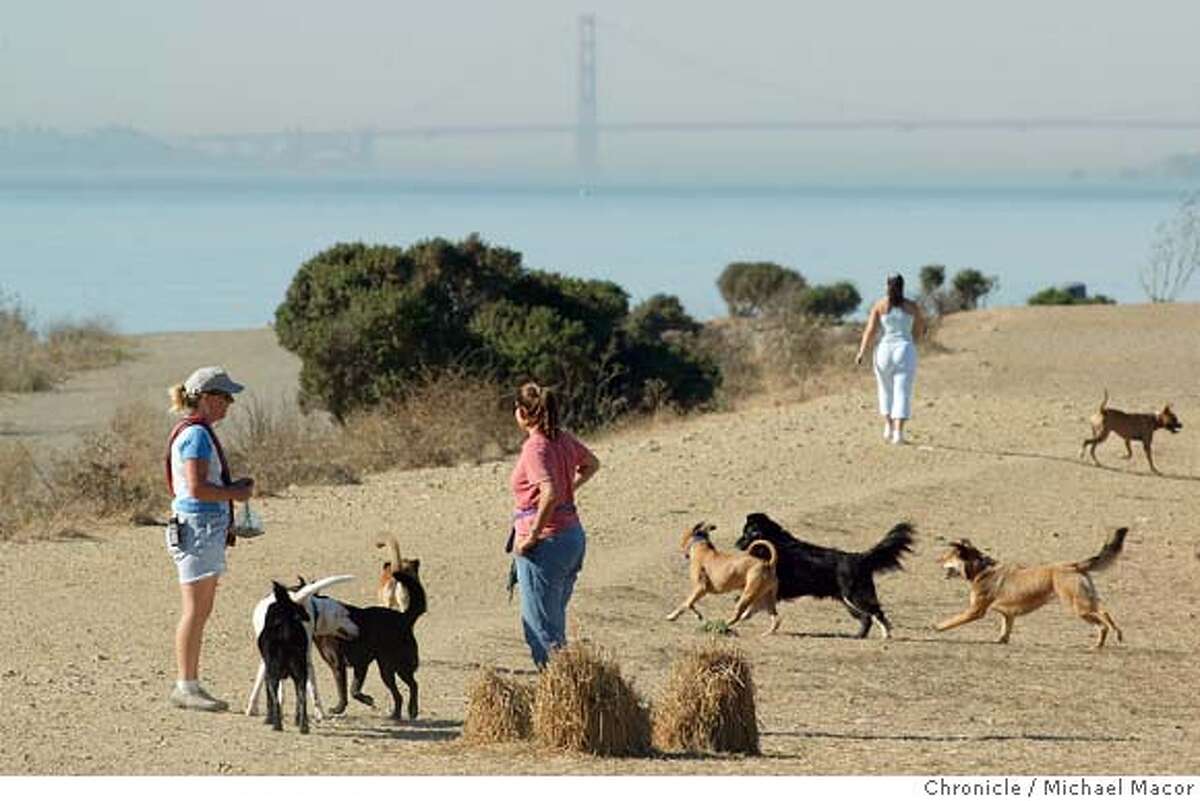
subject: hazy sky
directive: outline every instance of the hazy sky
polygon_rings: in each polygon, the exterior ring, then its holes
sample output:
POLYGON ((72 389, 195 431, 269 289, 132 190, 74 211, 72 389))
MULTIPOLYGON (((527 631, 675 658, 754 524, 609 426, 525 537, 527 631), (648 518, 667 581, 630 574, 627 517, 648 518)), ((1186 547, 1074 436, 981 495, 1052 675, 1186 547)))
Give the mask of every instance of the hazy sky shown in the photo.
MULTIPOLYGON (((319 0, 107 0, 103 2, 42 0, 0 5, 0 126, 43 125, 74 131, 105 125, 129 125, 160 134, 402 126, 418 124, 571 122, 575 117, 577 16, 596 14, 599 112, 604 122, 894 115, 988 116, 1101 115, 1200 117, 1200 4, 1192 0, 1099 2, 1095 0, 946 0, 705 3, 649 0, 506 0, 502 2, 319 0)), ((1197 133, 1072 133, 1062 134, 867 134, 805 135, 803 152, 796 151, 797 135, 604 137, 604 156, 631 165, 677 159, 743 156, 747 164, 785 158, 799 163, 1077 166, 1085 169, 1135 165, 1200 146, 1197 133)), ((569 157, 570 141, 430 143, 430 159, 456 149, 462 159, 569 157)))

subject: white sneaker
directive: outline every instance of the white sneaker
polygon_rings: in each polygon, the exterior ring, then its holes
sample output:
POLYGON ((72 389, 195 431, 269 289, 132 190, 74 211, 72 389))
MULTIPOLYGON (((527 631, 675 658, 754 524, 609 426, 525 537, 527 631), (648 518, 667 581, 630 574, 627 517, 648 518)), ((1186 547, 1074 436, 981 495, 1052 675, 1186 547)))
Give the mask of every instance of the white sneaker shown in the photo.
POLYGON ((905 443, 904 437, 902 432, 897 428, 894 432, 891 442, 896 445, 900 445, 905 443))
POLYGON ((198 688, 192 691, 185 691, 176 686, 172 691, 169 698, 172 705, 184 709, 215 712, 225 711, 228 707, 228 703, 213 698, 198 688))
POLYGON ((883 438, 885 442, 892 442, 893 436, 892 427, 888 424, 885 423, 883 434, 883 438))

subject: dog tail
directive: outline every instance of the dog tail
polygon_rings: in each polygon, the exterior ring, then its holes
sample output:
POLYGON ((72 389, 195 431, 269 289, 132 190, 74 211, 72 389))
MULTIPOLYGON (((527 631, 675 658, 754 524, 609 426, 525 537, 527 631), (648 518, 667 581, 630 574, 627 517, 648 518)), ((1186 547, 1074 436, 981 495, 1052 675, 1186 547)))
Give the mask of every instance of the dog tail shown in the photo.
POLYGON ((902 569, 901 560, 904 554, 912 551, 915 530, 911 523, 904 521, 893 526, 883 539, 872 548, 861 555, 862 562, 871 573, 892 571, 902 569))
POLYGON ((381 540, 376 542, 376 548, 388 548, 390 555, 390 563, 393 570, 398 569, 401 563, 400 551, 398 543, 395 537, 390 537, 386 540, 381 540))
POLYGON ((1107 410, 1107 406, 1108 396, 1107 387, 1104 390, 1104 396, 1101 403, 1099 407, 1099 411, 1101 414, 1107 410))
POLYGON ((425 592, 418 578, 403 571, 394 571, 392 577, 405 588, 408 599, 407 608, 402 612, 411 624, 427 611, 427 601, 425 592))
POLYGON ((292 594, 292 599, 297 603, 302 603, 309 597, 332 585, 344 582, 354 578, 354 575, 338 575, 322 579, 310 584, 306 584, 297 591, 292 594))
POLYGON ((774 544, 767 540, 763 539, 756 539, 749 544, 745 549, 747 553, 753 554, 753 551, 756 546, 762 546, 767 550, 769 555, 766 560, 768 567, 775 568, 778 559, 777 550, 774 544))
POLYGON ((1128 531, 1128 527, 1120 527, 1106 541, 1099 554, 1086 560, 1075 563, 1076 569, 1083 573, 1095 572, 1103 570, 1112 564, 1123 550, 1123 543, 1128 531))

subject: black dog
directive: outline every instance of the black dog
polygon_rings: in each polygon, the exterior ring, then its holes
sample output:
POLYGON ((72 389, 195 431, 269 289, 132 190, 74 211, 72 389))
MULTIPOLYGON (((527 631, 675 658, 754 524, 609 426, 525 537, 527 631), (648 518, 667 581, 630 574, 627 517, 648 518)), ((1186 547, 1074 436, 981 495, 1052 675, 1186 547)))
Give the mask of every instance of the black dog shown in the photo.
POLYGON ((282 731, 282 712, 280 698, 280 682, 287 677, 293 680, 296 692, 296 724, 303 735, 309 732, 305 690, 308 678, 309 635, 307 628, 309 617, 303 606, 294 602, 283 585, 273 581, 275 601, 268 607, 264 626, 256 641, 266 669, 267 713, 265 721, 277 731, 282 731))
POLYGON ((368 705, 374 705, 374 698, 361 692, 367 671, 372 662, 378 662, 380 676, 394 698, 392 719, 400 719, 403 699, 396 685, 395 677, 399 675, 410 691, 408 713, 410 719, 416 719, 418 712, 418 687, 414 675, 419 665, 418 645, 413 632, 413 625, 426 610, 426 596, 417 576, 398 570, 392 576, 407 590, 408 606, 404 612, 378 606, 363 608, 345 605, 359 630, 359 636, 352 640, 323 636, 314 638, 319 651, 334 673, 339 697, 338 704, 329 711, 334 714, 344 712, 347 702, 346 667, 353 667, 354 675, 351 693, 356 700, 368 705))
POLYGON ((744 551, 753 540, 764 539, 774 544, 778 551, 777 573, 779 584, 778 599, 785 600, 804 596, 839 599, 861 625, 858 637, 867 637, 873 618, 882 628, 884 638, 890 637, 890 626, 877 598, 873 577, 875 573, 903 569, 900 560, 904 554, 912 551, 914 527, 905 521, 895 525, 878 544, 866 552, 854 553, 808 543, 796 538, 765 514, 754 513, 747 516, 742 535, 735 546, 744 551))

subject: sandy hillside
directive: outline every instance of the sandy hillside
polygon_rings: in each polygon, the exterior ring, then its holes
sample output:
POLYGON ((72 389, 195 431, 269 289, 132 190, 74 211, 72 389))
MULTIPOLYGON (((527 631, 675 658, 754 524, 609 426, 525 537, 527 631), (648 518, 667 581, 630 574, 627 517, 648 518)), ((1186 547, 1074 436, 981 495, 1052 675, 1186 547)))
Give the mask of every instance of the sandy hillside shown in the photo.
MULTIPOLYGON (((894 641, 849 639, 856 625, 833 601, 785 603, 781 634, 761 639, 756 618, 737 641, 754 663, 764 755, 758 758, 606 760, 542 753, 523 747, 468 749, 459 744, 466 684, 482 663, 528 671, 517 611, 504 594, 508 463, 376 475, 360 486, 302 489, 260 502, 270 533, 233 550, 208 634, 202 673, 211 688, 240 708, 257 665, 248 614, 273 579, 355 572, 360 579, 339 589, 346 600, 370 603, 378 557, 370 542, 379 532, 395 532, 407 555, 420 556, 431 609, 417 627, 422 650, 420 719, 396 724, 361 704, 302 738, 290 727, 281 735, 240 714, 202 715, 168 707, 177 589, 160 531, 119 526, 95 530, 87 541, 0 544, 0 764, 11 773, 872 773, 1200 773, 1200 702, 1194 688, 1200 632, 1200 444, 1200 308, 1180 305, 977 312, 953 317, 940 334, 948 352, 924 359, 910 446, 883 445, 868 371, 848 393, 631 432, 595 444, 605 468, 580 497, 590 548, 571 611, 575 634, 612 649, 635 686, 650 699, 659 693, 674 655, 703 638, 694 621, 662 619, 686 592, 685 564, 675 549, 681 529, 702 518, 718 523, 717 544, 729 546, 747 512, 764 510, 807 539, 854 550, 870 546, 900 518, 916 522, 921 538, 906 571, 877 581, 884 605, 897 627, 894 641), (1102 598, 1126 632, 1125 645, 1089 653, 1092 629, 1053 605, 1017 621, 1011 644, 996 646, 993 618, 938 636, 929 625, 965 607, 967 586, 944 578, 933 562, 942 537, 966 535, 1004 561, 1076 560, 1092 555, 1118 524, 1133 528, 1121 559, 1095 579, 1102 598), (1079 446, 1105 386, 1115 407, 1143 411, 1170 399, 1186 426, 1177 437, 1159 432, 1154 449, 1163 477, 1151 476, 1140 451, 1127 463, 1116 439, 1100 446, 1103 470, 1077 460, 1079 446)), ((258 332, 146 338, 141 361, 77 379, 58 394, 11 403, 2 410, 9 431, 59 438, 106 418, 113 398, 157 397, 194 364, 219 360, 258 391, 283 392, 295 381, 296 362, 258 332)), ((724 613, 732 600, 702 600, 711 614, 724 613)), ((326 698, 334 694, 328 672, 318 664, 326 698)), ((366 690, 386 695, 373 672, 366 690)))

